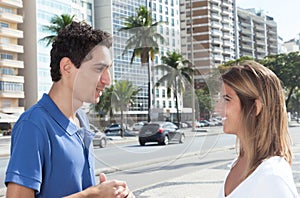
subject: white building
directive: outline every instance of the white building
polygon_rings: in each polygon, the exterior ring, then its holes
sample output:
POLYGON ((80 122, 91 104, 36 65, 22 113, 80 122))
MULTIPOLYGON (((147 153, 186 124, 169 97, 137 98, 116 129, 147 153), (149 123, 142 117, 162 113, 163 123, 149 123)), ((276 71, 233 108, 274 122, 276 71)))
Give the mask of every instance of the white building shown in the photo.
POLYGON ((50 33, 44 31, 42 26, 48 25, 51 19, 55 14, 59 15, 64 14, 74 15, 79 20, 83 20, 92 25, 94 24, 94 17, 93 0, 67 0, 63 1, 59 0, 27 0, 23 2, 24 6, 23 7, 24 22, 22 28, 24 32, 24 38, 22 41, 25 49, 23 59, 25 64, 24 66, 25 88, 25 108, 27 108, 34 104, 41 98, 42 94, 48 92, 52 83, 50 75, 50 52, 51 46, 45 47, 46 43, 40 41, 40 39, 50 34, 50 33))
MULTIPOLYGON (((112 76, 113 80, 128 80, 138 87, 143 89, 136 98, 134 106, 129 107, 127 114, 136 115, 138 120, 147 120, 148 108, 148 71, 146 66, 141 66, 140 59, 136 58, 131 65, 130 62, 132 51, 123 55, 122 54, 125 48, 127 39, 132 35, 125 32, 120 32, 119 29, 123 27, 123 19, 136 14, 136 9, 143 5, 152 12, 153 22, 158 21, 168 21, 168 25, 163 25, 158 27, 157 31, 166 38, 166 43, 159 43, 160 51, 160 55, 156 55, 154 62, 149 62, 152 66, 160 63, 161 55, 166 55, 167 51, 172 51, 176 49, 180 49, 180 35, 179 12, 179 4, 178 0, 153 0, 149 1, 145 0, 129 0, 125 1, 119 0, 109 0, 107 1, 95 1, 95 25, 96 27, 107 31, 113 33, 114 40, 113 44, 114 64, 112 71, 112 76)), ((153 71, 151 80, 152 90, 152 102, 151 107, 152 105, 152 120, 157 119, 168 111, 175 112, 175 103, 173 98, 166 98, 166 87, 153 88, 154 83, 162 76, 161 71, 153 71)))

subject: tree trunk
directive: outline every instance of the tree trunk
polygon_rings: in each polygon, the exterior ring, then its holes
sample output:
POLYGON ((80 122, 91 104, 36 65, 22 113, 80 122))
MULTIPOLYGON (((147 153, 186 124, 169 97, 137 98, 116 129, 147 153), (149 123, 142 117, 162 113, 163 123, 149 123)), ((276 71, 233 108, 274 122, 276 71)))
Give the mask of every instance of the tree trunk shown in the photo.
POLYGON ((181 127, 181 123, 179 111, 178 100, 178 91, 177 82, 177 78, 176 76, 175 83, 175 95, 176 103, 177 117, 178 127, 180 128, 181 127))
POLYGON ((124 130, 125 130, 123 126, 123 111, 121 108, 121 129, 120 136, 123 137, 124 137, 124 130))
POLYGON ((288 111, 288 104, 293 93, 295 88, 297 88, 295 86, 291 88, 288 94, 288 96, 285 102, 286 102, 286 107, 288 111))
POLYGON ((147 63, 148 65, 147 64, 148 68, 148 122, 151 122, 151 115, 150 117, 151 111, 151 94, 152 96, 151 87, 151 70, 149 62, 147 63))

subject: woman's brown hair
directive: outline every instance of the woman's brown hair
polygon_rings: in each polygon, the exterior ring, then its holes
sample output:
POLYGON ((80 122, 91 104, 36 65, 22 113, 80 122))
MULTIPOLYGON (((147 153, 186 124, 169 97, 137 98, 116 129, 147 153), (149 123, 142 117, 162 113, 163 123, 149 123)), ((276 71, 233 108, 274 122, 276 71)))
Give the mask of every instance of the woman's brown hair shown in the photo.
POLYGON ((222 76, 223 82, 232 88, 236 93, 240 99, 242 112, 242 125, 244 126, 242 134, 239 138, 243 138, 244 145, 240 145, 240 155, 244 154, 248 162, 248 173, 245 177, 252 173, 263 160, 273 156, 279 156, 283 157, 292 165, 291 142, 288 131, 288 125, 285 98, 281 82, 277 76, 269 69, 258 63, 253 61, 246 61, 240 66, 234 66, 222 76), (258 107, 256 100, 259 100, 260 106, 258 107))

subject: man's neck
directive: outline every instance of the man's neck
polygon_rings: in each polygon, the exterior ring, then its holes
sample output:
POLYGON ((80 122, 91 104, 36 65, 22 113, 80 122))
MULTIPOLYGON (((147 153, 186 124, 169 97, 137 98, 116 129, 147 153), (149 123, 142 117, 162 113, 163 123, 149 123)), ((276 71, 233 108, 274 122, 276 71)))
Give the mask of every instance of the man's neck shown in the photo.
POLYGON ((72 94, 69 90, 62 86, 61 86, 57 83, 53 83, 53 84, 48 94, 49 96, 57 106, 59 109, 69 120, 74 121, 75 121, 76 115, 76 111, 83 105, 78 103, 80 103, 73 99, 72 94))

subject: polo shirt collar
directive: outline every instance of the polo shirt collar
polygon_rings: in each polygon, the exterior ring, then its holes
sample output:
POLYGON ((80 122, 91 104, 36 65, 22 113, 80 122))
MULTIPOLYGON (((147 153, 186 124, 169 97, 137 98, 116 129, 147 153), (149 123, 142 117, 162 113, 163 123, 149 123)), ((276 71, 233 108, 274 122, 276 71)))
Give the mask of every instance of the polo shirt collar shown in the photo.
POLYGON ((66 117, 59 109, 57 106, 49 96, 48 94, 43 94, 42 98, 40 99, 38 103, 47 111, 50 115, 61 127, 65 129, 65 130, 69 135, 73 135, 78 131, 78 127, 68 119, 66 117))

